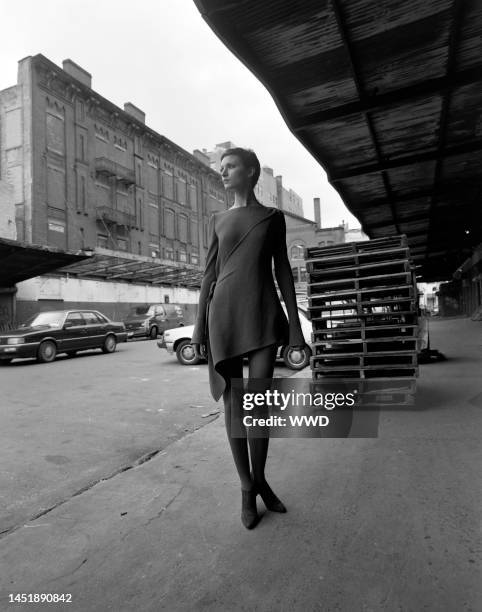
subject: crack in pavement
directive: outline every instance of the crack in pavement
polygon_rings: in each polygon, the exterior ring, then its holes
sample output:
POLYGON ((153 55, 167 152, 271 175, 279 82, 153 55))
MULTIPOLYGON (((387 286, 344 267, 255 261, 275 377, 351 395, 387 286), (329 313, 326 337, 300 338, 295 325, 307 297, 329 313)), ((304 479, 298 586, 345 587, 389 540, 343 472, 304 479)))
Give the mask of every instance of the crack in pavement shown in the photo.
MULTIPOLYGON (((61 500, 44 510, 26 519, 23 523, 12 526, 0 532, 0 539, 8 536, 25 526, 41 517, 46 515, 76 497, 90 490, 97 485, 102 482, 110 480, 120 474, 124 472, 139 466, 151 460, 160 453, 168 449, 171 445, 192 435, 201 429, 205 427, 219 418, 219 413, 210 420, 199 425, 189 432, 185 432, 183 435, 167 444, 167 445, 149 452, 143 455, 129 464, 122 467, 116 470, 107 476, 99 478, 76 491, 67 498, 61 500)), ((168 505, 175 499, 174 497, 168 505)))

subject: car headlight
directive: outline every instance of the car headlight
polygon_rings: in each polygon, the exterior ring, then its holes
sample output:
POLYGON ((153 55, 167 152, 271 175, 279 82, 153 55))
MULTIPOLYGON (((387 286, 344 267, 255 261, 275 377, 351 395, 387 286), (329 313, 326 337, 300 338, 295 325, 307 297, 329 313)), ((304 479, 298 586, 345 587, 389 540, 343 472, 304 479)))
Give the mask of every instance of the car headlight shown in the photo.
POLYGON ((15 345, 25 343, 25 338, 23 337, 9 337, 11 338, 7 338, 7 344, 10 345, 15 345))

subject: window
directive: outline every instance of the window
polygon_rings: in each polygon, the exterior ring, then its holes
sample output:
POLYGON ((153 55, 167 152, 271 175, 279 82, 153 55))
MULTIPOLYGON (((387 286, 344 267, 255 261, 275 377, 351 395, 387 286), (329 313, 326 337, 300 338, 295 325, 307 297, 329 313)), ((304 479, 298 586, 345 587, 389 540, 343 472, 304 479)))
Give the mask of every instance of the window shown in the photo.
POLYGON ((174 217, 175 219, 174 211, 171 209, 165 209, 164 214, 164 235, 168 238, 175 238, 174 217))
POLYGON ((178 216, 178 238, 181 242, 185 243, 189 242, 188 241, 187 222, 188 220, 186 215, 180 214, 178 216))
POLYGON ((166 247, 164 249, 164 255, 165 259, 174 260, 174 252, 172 248, 166 247))
POLYGON ((104 324, 109 322, 109 321, 105 316, 98 312, 94 312, 93 314, 94 314, 100 323, 104 324))
POLYGON ((176 180, 176 199, 180 204, 185 205, 187 202, 187 197, 186 190, 187 186, 185 181, 179 178, 177 179, 176 180))
POLYGON ((148 220, 148 227, 150 234, 157 236, 159 235, 159 208, 157 204, 153 203, 149 203, 148 208, 149 219, 148 220))
POLYGON ((192 245, 198 246, 199 242, 198 237, 198 224, 197 220, 192 219, 190 226, 191 224, 190 241, 192 245))
POLYGON ((291 258, 294 259, 303 259, 303 247, 300 245, 293 245, 290 250, 291 258))
POLYGON ((106 235, 98 234, 97 237, 97 246, 104 248, 108 248, 108 236, 106 235))
POLYGON ((54 231, 62 233, 66 232, 65 231, 65 225, 60 222, 52 222, 48 221, 48 227, 49 231, 54 231))
POLYGON ((178 260, 181 262, 187 262, 187 252, 183 249, 179 249, 178 254, 178 260))
POLYGON ((117 246, 119 250, 126 251, 128 250, 128 242, 126 239, 122 238, 118 238, 117 241, 117 246))
POLYGON ((73 313, 69 313, 66 319, 65 323, 67 323, 72 327, 76 327, 83 326, 85 323, 81 313, 77 312, 71 312, 73 313))
POLYGON ((85 137, 82 133, 79 136, 79 153, 78 151, 80 161, 85 161, 85 137))
POLYGON ((48 219, 47 228, 47 240, 49 245, 55 246, 61 248, 66 248, 66 229, 65 222, 61 220, 57 219, 48 219))
POLYGON ((199 257, 197 253, 191 253, 190 259, 192 264, 197 265, 199 262, 199 257))
POLYGON ((93 324, 97 325, 99 324, 99 320, 95 313, 91 312, 83 312, 82 315, 85 321, 86 326, 87 325, 93 325, 93 324))
POLYGON ((170 199, 174 199, 174 178, 172 174, 164 170, 162 173, 162 194, 166 197, 170 199))
POLYGON ((64 134, 64 121, 63 117, 51 113, 47 111, 46 122, 47 148, 63 156, 65 151, 64 134))
POLYGON ((149 252, 150 256, 155 258, 159 258, 160 256, 159 243, 154 240, 149 243, 149 252))
POLYGON ((83 121, 85 120, 85 110, 84 103, 82 100, 78 100, 77 103, 77 116, 78 120, 83 121))
POLYGON ((59 208, 65 208, 66 204, 65 199, 65 173, 62 169, 49 165, 47 167, 47 197, 49 205, 59 208))
POLYGON ((148 191, 154 194, 158 194, 158 171, 156 167, 148 163, 147 170, 147 185, 148 191))

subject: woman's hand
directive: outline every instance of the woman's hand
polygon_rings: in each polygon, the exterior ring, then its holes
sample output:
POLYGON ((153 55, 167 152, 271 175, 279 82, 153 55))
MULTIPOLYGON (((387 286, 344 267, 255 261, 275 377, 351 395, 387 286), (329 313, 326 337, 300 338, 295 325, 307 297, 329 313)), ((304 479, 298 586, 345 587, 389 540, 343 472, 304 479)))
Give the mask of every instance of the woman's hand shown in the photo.
POLYGON ((194 351, 196 358, 201 359, 207 359, 207 351, 206 344, 202 343, 191 343, 191 345, 194 351))

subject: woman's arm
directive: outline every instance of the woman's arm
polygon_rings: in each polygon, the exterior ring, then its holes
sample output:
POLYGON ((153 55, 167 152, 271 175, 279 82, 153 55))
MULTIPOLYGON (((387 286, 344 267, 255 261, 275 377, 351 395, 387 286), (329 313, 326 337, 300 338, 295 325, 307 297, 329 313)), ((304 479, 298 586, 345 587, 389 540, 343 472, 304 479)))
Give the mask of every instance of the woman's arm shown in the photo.
POLYGON ((191 344, 205 344, 205 330, 206 302, 211 282, 216 279, 216 265, 218 250, 218 238, 215 229, 215 221, 214 223, 215 212, 210 216, 208 231, 209 243, 203 279, 201 285, 198 309, 194 328, 191 340, 191 344))
POLYGON ((274 220, 275 227, 273 257, 274 261, 275 276, 286 306, 289 322, 289 345, 293 347, 302 347, 306 344, 303 334, 299 317, 294 284, 294 279, 290 263, 288 258, 286 242, 286 223, 284 213, 279 209, 274 220))

